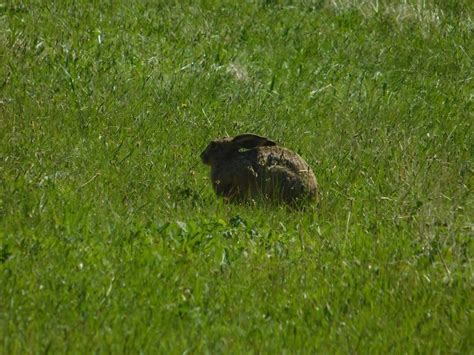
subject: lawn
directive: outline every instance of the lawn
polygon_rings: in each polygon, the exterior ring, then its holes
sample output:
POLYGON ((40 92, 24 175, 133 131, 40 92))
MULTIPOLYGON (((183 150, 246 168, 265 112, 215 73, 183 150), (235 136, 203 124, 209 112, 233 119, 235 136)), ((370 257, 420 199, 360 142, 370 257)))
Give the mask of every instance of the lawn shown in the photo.
POLYGON ((11 1, 0 2, 0 353, 321 353, 472 353, 474 346, 473 240, 474 66, 474 1, 462 0, 175 1, 11 1), (302 210, 258 202, 240 205, 225 203, 212 192, 208 169, 198 157, 211 139, 248 132, 266 136, 301 154, 314 169, 320 188, 320 200, 302 210))

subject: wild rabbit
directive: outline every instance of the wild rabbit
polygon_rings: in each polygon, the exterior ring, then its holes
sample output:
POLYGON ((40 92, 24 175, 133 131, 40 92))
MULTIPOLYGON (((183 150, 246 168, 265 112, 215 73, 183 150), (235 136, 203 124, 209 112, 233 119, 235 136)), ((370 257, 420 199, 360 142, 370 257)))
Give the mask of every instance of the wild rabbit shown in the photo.
POLYGON ((291 203, 305 199, 314 199, 317 195, 318 189, 316 179, 310 167, 298 154, 285 148, 279 146, 274 142, 266 138, 251 134, 243 134, 232 138, 228 137, 212 141, 201 154, 202 163, 211 166, 211 181, 216 194, 232 201, 242 201, 260 196, 269 199, 291 203))

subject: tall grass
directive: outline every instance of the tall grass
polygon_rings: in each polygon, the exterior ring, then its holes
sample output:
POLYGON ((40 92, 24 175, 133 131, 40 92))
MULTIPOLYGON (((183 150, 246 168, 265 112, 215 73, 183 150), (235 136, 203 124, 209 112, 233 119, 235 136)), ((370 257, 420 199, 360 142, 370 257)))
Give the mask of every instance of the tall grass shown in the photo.
POLYGON ((473 212, 473 6, 470 0, 382 1, 251 1, 245 2, 81 1, 9 1, 0 5, 0 348, 3 353, 46 352, 348 352, 467 353, 473 349, 472 292, 473 212), (213 137, 251 132, 269 137, 301 154, 313 167, 321 189, 321 202, 302 212, 279 207, 223 204, 212 192, 206 167, 199 162, 199 153, 213 137))

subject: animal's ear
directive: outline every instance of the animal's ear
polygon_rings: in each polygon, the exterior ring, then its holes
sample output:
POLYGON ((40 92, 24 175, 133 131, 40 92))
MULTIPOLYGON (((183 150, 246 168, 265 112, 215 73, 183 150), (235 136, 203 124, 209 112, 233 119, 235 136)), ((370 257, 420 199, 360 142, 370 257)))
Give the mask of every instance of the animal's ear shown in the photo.
POLYGON ((262 146, 274 146, 277 144, 276 143, 264 137, 258 136, 259 135, 247 134, 242 134, 244 135, 235 136, 237 137, 233 138, 233 142, 237 144, 239 148, 243 148, 250 149, 262 146))

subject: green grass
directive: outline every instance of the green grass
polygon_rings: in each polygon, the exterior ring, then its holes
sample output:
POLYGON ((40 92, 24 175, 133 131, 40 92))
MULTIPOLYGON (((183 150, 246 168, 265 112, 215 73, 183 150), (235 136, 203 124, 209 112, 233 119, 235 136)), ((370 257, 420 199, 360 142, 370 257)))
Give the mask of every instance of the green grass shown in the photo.
POLYGON ((474 349, 473 294, 473 218, 474 6, 470 0, 384 1, 188 1, 78 1, 6 1, 0 5, 0 353, 22 353, 223 352, 470 353, 474 349), (215 197, 199 155, 211 138, 248 132, 265 135, 300 153, 312 165, 321 188, 321 202, 301 212, 275 206, 227 205, 215 197))

